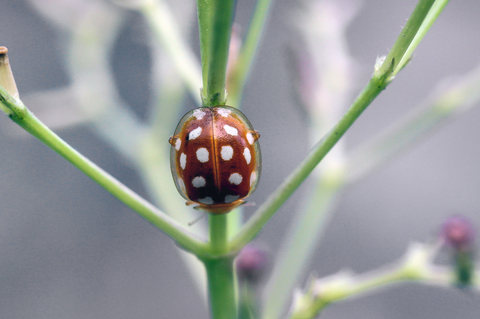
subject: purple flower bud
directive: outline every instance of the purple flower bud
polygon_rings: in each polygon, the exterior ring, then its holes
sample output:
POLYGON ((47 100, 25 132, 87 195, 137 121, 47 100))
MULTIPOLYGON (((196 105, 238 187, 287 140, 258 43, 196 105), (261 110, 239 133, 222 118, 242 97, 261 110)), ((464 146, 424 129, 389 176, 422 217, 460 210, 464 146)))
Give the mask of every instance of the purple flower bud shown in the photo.
POLYGON ((468 250, 472 248, 473 243, 475 235, 474 229, 471 222, 467 219, 465 217, 456 215, 448 218, 444 223, 442 227, 442 236, 446 243, 452 246, 453 248, 463 250, 468 250))
POLYGON ((442 237, 447 244, 453 248, 452 256, 456 277, 456 283, 458 287, 465 288, 469 287, 471 284, 475 267, 474 258, 474 249, 473 245, 475 234, 473 225, 469 220, 462 216, 457 216, 449 217, 444 223, 442 229, 442 237))
POLYGON ((243 279, 253 282, 258 281, 262 276, 267 265, 267 254, 264 250, 259 248, 252 245, 248 245, 242 249, 236 259, 236 265, 238 276, 243 279))

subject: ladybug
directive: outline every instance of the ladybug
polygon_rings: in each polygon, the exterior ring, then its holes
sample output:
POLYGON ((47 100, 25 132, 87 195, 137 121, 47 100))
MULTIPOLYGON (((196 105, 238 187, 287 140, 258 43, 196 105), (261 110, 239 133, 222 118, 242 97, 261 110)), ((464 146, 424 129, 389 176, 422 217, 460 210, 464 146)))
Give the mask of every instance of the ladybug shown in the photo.
POLYGON ((171 151, 171 169, 175 184, 179 192, 187 201, 187 205, 198 204, 195 208, 214 214, 224 214, 244 203, 243 199, 250 195, 255 189, 259 180, 261 169, 261 155, 258 140, 260 136, 258 132, 254 130, 245 115, 235 108, 228 106, 217 106, 213 107, 200 107, 189 112, 183 116, 169 142, 172 146, 171 151))

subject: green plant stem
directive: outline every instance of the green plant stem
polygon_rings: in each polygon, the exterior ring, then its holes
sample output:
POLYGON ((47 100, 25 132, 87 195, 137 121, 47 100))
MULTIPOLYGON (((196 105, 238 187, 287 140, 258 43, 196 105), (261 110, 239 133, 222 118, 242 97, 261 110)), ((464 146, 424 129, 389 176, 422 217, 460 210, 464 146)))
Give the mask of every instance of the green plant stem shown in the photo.
POLYGON ((273 0, 258 0, 252 17, 246 37, 237 61, 234 68, 230 82, 231 84, 229 88, 228 97, 229 104, 237 107, 240 106, 244 87, 250 72, 252 68, 254 59, 259 46, 260 42, 267 20, 269 12, 273 2, 273 0))
POLYGON ((298 282, 299 278, 323 233, 323 229, 331 216, 332 206, 334 206, 342 184, 340 180, 332 182, 331 180, 321 179, 311 191, 311 196, 306 199, 307 207, 302 211, 303 213, 295 218, 295 225, 291 230, 284 241, 285 245, 280 250, 280 255, 275 262, 275 266, 264 293, 264 304, 262 318, 267 319, 280 318, 286 307, 288 308, 292 290, 298 282))
MULTIPOLYGON (((18 114, 14 114, 10 115, 11 119, 21 127, 59 154, 125 204, 131 208, 148 221, 171 237, 182 247, 187 250, 197 254, 201 254, 208 251, 208 245, 200 240, 196 239, 181 225, 173 219, 163 213, 113 177, 86 158, 59 137, 47 127, 23 106, 23 111, 18 114)), ((3 88, 0 88, 1 102, 7 101, 4 106, 13 109, 5 97, 3 88)), ((18 109, 22 109, 21 102, 16 102, 18 109)))
POLYGON ((207 277, 210 305, 212 319, 237 318, 237 287, 234 269, 234 255, 225 255, 228 239, 227 214, 218 215, 208 214, 209 224, 209 232, 211 251, 220 256, 217 258, 209 258, 202 260, 205 265, 207 277))
POLYGON ((202 79, 203 87, 201 90, 201 95, 202 101, 206 95, 205 91, 207 86, 208 80, 208 73, 209 59, 211 47, 210 43, 211 37, 209 32, 212 28, 212 20, 213 10, 211 7, 214 5, 210 2, 204 1, 197 1, 197 6, 199 29, 199 38, 201 58, 202 79))
POLYGON ((268 221, 309 175, 337 142, 381 91, 385 88, 387 84, 385 80, 391 70, 387 70, 386 74, 380 77, 373 77, 354 102, 352 106, 335 126, 313 149, 302 162, 270 196, 266 201, 249 220, 229 245, 229 249, 233 251, 239 250, 255 237, 261 230, 268 221))
POLYGON ((226 101, 225 82, 226 84, 226 70, 228 59, 231 31, 236 0, 197 0, 200 41, 200 47, 202 62, 203 88, 202 95, 202 102, 204 106, 224 105, 226 101))
POLYGON ((436 20, 447 4, 448 4, 449 0, 436 0, 425 18, 418 31, 405 53, 398 65, 398 70, 401 70, 408 62, 411 58, 414 51, 425 35, 436 20))
POLYGON ((236 278, 234 270, 234 261, 235 255, 230 254, 226 254, 228 239, 227 214, 218 215, 208 214, 210 245, 212 253, 219 257, 208 258, 202 259, 206 269, 209 296, 212 319, 237 318, 237 287, 236 278))
POLYGON ((0 107, 7 115, 11 116, 15 116, 21 118, 25 117, 29 112, 28 111, 24 104, 10 95, 6 89, 1 86, 0 87, 0 102, 1 106, 0 107))
POLYGON ((227 214, 213 215, 215 214, 208 214, 209 226, 209 233, 210 243, 212 250, 218 255, 223 255, 226 251, 228 239, 227 214))
POLYGON ((416 35, 419 29, 433 4, 436 0, 420 0, 410 16, 405 26, 395 42, 392 48, 385 59, 385 61, 379 69, 379 74, 384 74, 387 69, 391 67, 389 65, 392 60, 394 62, 392 77, 402 68, 398 68, 399 64, 416 35))
MULTIPOLYGON (((203 106, 225 105, 226 101, 226 70, 228 59, 230 40, 235 4, 235 0, 197 0, 198 19, 199 23, 200 49, 202 62, 202 71, 203 87, 201 95, 203 106)), ((237 306, 237 287, 234 269, 234 254, 227 254, 228 240, 228 219, 227 215, 215 215, 209 214, 210 251, 219 257, 202 259, 206 269, 211 315, 212 319, 234 319, 238 317, 237 306)))
MULTIPOLYGON (((298 238, 287 237, 287 247, 281 249, 283 258, 277 263, 266 291, 265 294, 265 304, 263 318, 279 318, 282 310, 278 305, 286 304, 301 268, 308 259, 308 252, 306 243, 312 240, 312 236, 304 235, 309 233, 314 223, 305 222, 309 211, 317 207, 318 210, 313 212, 321 216, 328 213, 330 210, 328 206, 329 199, 324 199, 322 195, 327 191, 325 189, 318 192, 318 198, 314 198, 308 207, 305 214, 300 217, 298 222, 303 225, 295 227, 303 231, 298 234, 298 238), (300 240, 306 236, 305 240, 300 240)), ((433 22, 442 10, 447 1, 437 1, 431 8, 426 17, 421 24, 412 41, 404 55, 408 60, 411 54, 426 33, 433 22)), ((419 120, 414 122, 408 127, 404 127, 400 134, 404 133, 413 132, 414 137, 418 130, 427 129, 431 123, 429 119, 434 122, 444 115, 445 111, 438 108, 436 111, 426 112, 419 120), (415 130, 410 126, 417 126, 419 122, 423 123, 415 130), (432 113, 438 114, 432 118, 432 113)), ((383 142, 379 147, 385 147, 387 152, 391 149, 397 149, 406 146, 398 141, 398 136, 389 136, 388 140, 383 142)), ((358 170, 360 165, 357 165, 357 161, 352 160, 349 168, 354 171, 358 170)), ((372 156, 374 160, 385 160, 385 158, 372 156)), ((337 192, 334 189, 332 199, 334 199, 337 192)), ((321 229, 314 232, 320 232, 317 236, 321 235, 321 229)), ((405 65, 403 64, 397 68, 399 70, 405 65)), ((369 166, 374 167, 375 162, 369 166)), ((408 140, 408 135, 403 138, 408 140)), ((451 97, 446 100, 452 101, 451 97)), ((363 152, 368 156, 368 149, 367 152, 363 152)), ((446 108, 450 111, 450 106, 446 108)), ((400 37, 402 41, 405 39, 400 37)))
POLYGON ((390 270, 378 275, 354 283, 352 282, 348 288, 343 286, 341 282, 342 279, 338 279, 339 285, 341 288, 326 289, 326 297, 320 299, 311 298, 311 296, 305 296, 302 302, 303 304, 301 308, 295 310, 288 318, 291 319, 312 319, 318 317, 321 312, 324 308, 332 303, 342 300, 348 297, 390 285, 399 283, 408 280, 413 280, 413 278, 401 268, 399 268, 390 270))
POLYGON ((202 260, 205 266, 207 277, 211 316, 212 319, 236 319, 238 315, 237 312, 237 287, 236 278, 234 270, 234 256, 227 256, 224 257, 202 260))
POLYGON ((337 124, 314 148, 300 165, 287 178, 257 211, 250 219, 236 237, 231 241, 230 250, 238 250, 255 237, 258 233, 279 208, 286 201, 313 170, 347 130, 373 100, 393 79, 395 75, 399 71, 398 64, 402 59, 433 4, 435 0, 420 0, 411 15, 405 27, 397 39, 391 51, 380 65, 376 65, 374 75, 366 87, 360 94, 351 107, 337 124))
POLYGON ((354 296, 383 288, 389 285, 396 284, 406 281, 413 281, 425 284, 447 287, 451 286, 455 281, 455 273, 448 267, 443 267, 437 266, 432 263, 433 258, 431 246, 422 244, 412 244, 405 257, 395 264, 371 272, 363 275, 355 275, 348 272, 344 272, 326 278, 313 280, 309 291, 298 297, 293 306, 289 319, 311 319, 317 317, 324 308, 332 303, 354 296))
POLYGON ((244 216, 242 207, 238 207, 233 210, 227 214, 227 224, 228 230, 227 228, 229 239, 233 238, 238 232, 241 228, 243 224, 243 216, 244 216))
POLYGON ((351 184, 359 180, 384 164, 395 156, 421 139, 429 135, 434 128, 438 127, 454 117, 461 115, 475 106, 477 106, 480 100, 480 64, 473 71, 466 75, 460 80, 456 79, 455 84, 447 85, 442 83, 436 88, 437 93, 432 94, 433 97, 415 109, 409 114, 375 137, 354 149, 348 157, 348 162, 346 176, 346 183, 351 184))

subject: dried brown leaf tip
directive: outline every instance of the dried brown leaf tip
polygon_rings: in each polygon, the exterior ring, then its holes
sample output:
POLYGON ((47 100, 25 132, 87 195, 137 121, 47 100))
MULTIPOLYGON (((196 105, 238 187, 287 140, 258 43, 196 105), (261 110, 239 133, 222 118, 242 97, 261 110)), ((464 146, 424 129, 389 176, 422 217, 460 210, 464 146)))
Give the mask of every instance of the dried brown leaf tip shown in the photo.
POLYGON ((17 100, 19 99, 19 95, 13 74, 10 65, 8 55, 8 50, 5 46, 0 46, 0 85, 13 97, 17 100))

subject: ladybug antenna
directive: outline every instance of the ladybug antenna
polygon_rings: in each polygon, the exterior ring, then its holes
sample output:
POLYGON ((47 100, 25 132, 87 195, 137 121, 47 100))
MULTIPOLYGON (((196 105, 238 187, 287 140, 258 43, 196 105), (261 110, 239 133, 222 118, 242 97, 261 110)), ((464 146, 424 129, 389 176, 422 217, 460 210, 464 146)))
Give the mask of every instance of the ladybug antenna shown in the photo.
POLYGON ((187 224, 188 226, 192 226, 203 218, 207 215, 205 212, 202 212, 200 216, 195 219, 187 224))

